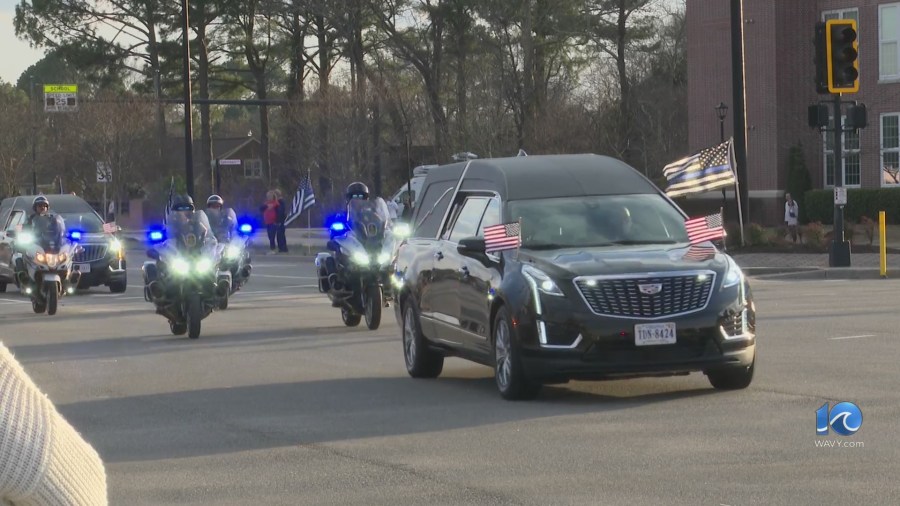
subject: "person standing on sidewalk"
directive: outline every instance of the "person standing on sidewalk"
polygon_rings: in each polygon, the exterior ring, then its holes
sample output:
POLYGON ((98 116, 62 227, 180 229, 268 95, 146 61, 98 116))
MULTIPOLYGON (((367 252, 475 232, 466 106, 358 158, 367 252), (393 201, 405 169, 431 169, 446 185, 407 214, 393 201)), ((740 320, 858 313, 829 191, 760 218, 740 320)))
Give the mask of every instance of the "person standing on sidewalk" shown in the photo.
POLYGON ((266 202, 259 208, 263 215, 263 223, 265 224, 270 244, 270 253, 276 253, 276 240, 278 228, 279 210, 278 211, 279 203, 273 190, 266 193, 266 202))
POLYGON ((799 206, 797 203, 792 197, 790 193, 785 193, 785 209, 784 220, 794 243, 797 243, 798 229, 799 206))
POLYGON ((67 506, 106 506, 108 502, 106 473, 100 456, 59 413, 46 395, 41 392, 7 348, 0 342, 0 505, 67 506))
POLYGON ((286 224, 285 224, 287 217, 287 205, 280 190, 274 190, 278 204, 278 217, 277 240, 278 251, 281 253, 287 253, 288 251, 286 243, 286 224))

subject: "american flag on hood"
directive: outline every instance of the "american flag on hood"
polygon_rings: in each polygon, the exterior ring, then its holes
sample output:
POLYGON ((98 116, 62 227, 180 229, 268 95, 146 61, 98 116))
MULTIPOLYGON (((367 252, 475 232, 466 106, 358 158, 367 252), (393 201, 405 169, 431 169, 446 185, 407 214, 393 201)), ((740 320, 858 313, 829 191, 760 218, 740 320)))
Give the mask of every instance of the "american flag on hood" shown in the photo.
POLYGON ((685 226, 688 234, 690 244, 693 245, 725 237, 725 232, 721 212, 703 217, 690 219, 685 222, 685 226))
POLYGON ((702 261, 710 259, 716 254, 717 250, 715 247, 709 244, 704 245, 701 244, 697 245, 691 245, 687 250, 681 259, 688 261, 702 261))
POLYGON ((501 224, 484 228, 485 248, 487 253, 517 248, 521 245, 520 225, 517 221, 513 223, 501 224))

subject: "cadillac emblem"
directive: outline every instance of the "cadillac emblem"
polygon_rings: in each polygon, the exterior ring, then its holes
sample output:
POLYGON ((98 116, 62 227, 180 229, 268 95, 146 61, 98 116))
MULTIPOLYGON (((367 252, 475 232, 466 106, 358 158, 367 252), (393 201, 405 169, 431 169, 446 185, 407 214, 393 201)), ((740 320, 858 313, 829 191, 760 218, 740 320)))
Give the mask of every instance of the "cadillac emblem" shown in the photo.
POLYGON ((642 294, 652 295, 660 293, 662 289, 662 283, 654 283, 652 284, 639 284, 638 287, 642 294))

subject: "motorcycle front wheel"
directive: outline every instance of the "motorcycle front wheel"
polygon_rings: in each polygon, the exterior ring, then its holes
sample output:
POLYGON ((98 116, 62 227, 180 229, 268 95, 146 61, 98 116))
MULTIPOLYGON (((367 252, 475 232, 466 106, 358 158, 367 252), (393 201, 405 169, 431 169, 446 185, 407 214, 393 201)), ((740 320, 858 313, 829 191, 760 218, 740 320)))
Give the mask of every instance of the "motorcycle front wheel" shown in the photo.
POLYGON ((352 313, 350 310, 345 307, 341 307, 341 312, 342 320, 346 326, 351 327, 358 326, 361 320, 361 315, 352 313))
POLYGON ((47 314, 52 316, 56 314, 58 306, 58 298, 59 294, 57 288, 53 287, 47 291, 47 314))
POLYGON ((203 308, 201 299, 199 294, 192 294, 188 296, 185 313, 187 318, 188 338, 195 339, 199 338, 201 330, 201 324, 203 308))
POLYGON ((366 325, 371 330, 375 330, 380 326, 383 304, 383 293, 381 287, 377 285, 372 285, 367 288, 364 302, 366 325))

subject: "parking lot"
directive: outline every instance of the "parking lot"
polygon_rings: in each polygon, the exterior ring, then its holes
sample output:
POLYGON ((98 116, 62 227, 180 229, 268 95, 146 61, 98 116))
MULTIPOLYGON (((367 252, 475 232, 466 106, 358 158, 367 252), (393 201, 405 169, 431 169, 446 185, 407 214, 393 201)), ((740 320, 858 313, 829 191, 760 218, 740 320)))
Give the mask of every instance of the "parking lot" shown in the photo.
POLYGON ((702 375, 593 383, 576 382, 546 388, 535 402, 505 402, 497 394, 490 369, 450 358, 438 380, 412 380, 405 371, 398 328, 391 311, 378 331, 343 327, 339 313, 315 287, 311 262, 288 256, 258 257, 250 284, 233 298, 230 308, 205 319, 199 341, 169 335, 167 323, 142 299, 138 254, 130 257, 129 290, 120 296, 98 289, 63 300, 58 316, 34 315, 27 300, 13 293, 0 294, 0 336, 62 412, 98 450, 108 466, 111 504, 430 504, 899 504, 900 433, 900 343, 897 335, 900 280, 810 281, 752 281, 758 313, 759 356, 754 383, 745 391, 715 392, 702 375), (854 401, 863 412, 864 424, 854 436, 816 436, 816 410, 826 402, 854 401))

